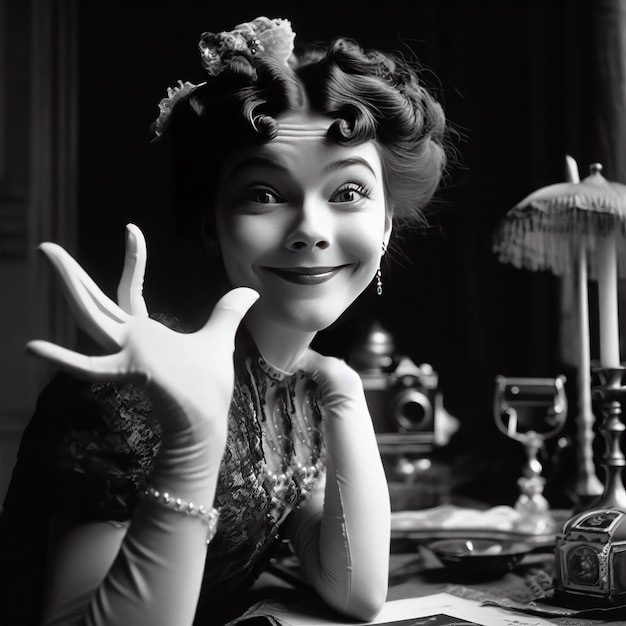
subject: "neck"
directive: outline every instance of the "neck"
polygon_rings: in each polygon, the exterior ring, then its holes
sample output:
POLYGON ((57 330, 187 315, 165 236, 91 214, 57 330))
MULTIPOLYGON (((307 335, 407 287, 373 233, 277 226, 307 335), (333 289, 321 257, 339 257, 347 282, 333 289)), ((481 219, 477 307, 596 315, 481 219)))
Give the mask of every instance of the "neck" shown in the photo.
POLYGON ((316 335, 316 332, 296 332, 274 325, 266 319, 260 320, 251 315, 246 320, 246 325, 261 355, 271 364, 280 369, 291 373, 297 371, 303 355, 316 335))

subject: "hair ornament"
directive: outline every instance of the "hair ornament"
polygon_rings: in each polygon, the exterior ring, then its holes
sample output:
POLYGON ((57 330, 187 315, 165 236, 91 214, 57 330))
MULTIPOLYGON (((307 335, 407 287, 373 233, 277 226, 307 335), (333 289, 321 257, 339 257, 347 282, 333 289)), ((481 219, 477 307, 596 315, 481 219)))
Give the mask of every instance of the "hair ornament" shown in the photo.
MULTIPOLYGON (((199 46, 202 64, 207 73, 213 77, 223 72, 235 56, 244 56, 250 61, 261 58, 271 58, 279 63, 287 65, 294 48, 295 35, 289 20, 278 18, 273 19, 261 16, 250 22, 238 24, 233 31, 216 33, 206 32, 201 35, 199 46)), ((187 96, 199 85, 179 80, 177 86, 168 88, 166 97, 159 102, 159 116, 150 127, 158 138, 163 134, 168 120, 176 103, 187 96)))
POLYGON ((295 36, 289 20, 278 18, 272 19, 261 16, 250 22, 239 24, 232 31, 216 33, 206 32, 201 35, 199 46, 203 66, 210 76, 217 76, 227 67, 235 56, 243 56, 252 61, 259 58, 272 58, 278 63, 287 65, 289 57, 293 54, 295 36))
POLYGON ((163 134, 166 124, 175 104, 181 99, 187 96, 197 85, 187 81, 179 80, 177 86, 167 88, 167 97, 163 98, 158 104, 159 110, 159 115, 151 127, 156 136, 159 137, 163 134))

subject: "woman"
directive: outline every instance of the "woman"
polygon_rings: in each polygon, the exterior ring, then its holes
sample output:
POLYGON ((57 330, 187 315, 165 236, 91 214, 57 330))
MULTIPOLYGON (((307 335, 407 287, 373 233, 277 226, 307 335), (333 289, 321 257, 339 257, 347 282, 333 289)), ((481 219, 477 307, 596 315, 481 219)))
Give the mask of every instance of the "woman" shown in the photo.
POLYGON ((3 534, 9 557, 2 560, 15 585, 10 597, 25 589, 35 614, 41 608, 44 624, 208 624, 215 610, 255 581, 282 539, 288 538, 309 583, 328 605, 349 618, 369 620, 379 611, 386 597, 389 544, 389 503, 386 482, 359 376, 343 362, 315 353, 308 347, 317 332, 331 325, 375 278, 380 290, 380 263, 389 242, 393 222, 416 222, 438 185, 444 163, 442 111, 407 64, 381 52, 366 52, 347 39, 294 56, 290 22, 259 18, 228 33, 203 33, 199 49, 209 77, 202 85, 181 84, 162 101, 155 131, 173 149, 180 195, 190 222, 198 224, 209 253, 221 256, 232 290, 219 301, 209 322, 196 333, 183 333, 149 317, 141 294, 146 252, 140 229, 128 226, 126 259, 116 304, 106 298, 63 248, 47 243, 41 248, 59 274, 78 322, 104 352, 99 356, 87 356, 43 342, 30 342, 29 351, 66 369, 41 395, 35 417, 27 430, 5 506, 3 534), (35 537, 47 541, 46 580, 18 578, 25 553, 41 557, 35 537))

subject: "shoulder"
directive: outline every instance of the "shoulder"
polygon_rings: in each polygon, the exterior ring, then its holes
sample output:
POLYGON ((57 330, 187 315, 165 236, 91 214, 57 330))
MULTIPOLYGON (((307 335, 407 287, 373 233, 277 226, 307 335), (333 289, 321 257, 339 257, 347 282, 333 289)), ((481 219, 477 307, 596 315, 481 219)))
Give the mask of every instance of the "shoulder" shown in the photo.
MULTIPOLYGON (((45 491, 50 510, 85 520, 124 520, 130 517, 139 492, 149 476, 160 442, 160 427, 151 420, 150 400, 141 389, 132 385, 94 384, 60 372, 47 384, 38 397, 34 413, 22 436, 17 462, 5 504, 5 510, 21 501, 21 494, 31 492, 33 488, 39 493, 45 491)), ((78 351, 94 354, 98 352, 89 341, 81 340, 77 346, 78 351)))

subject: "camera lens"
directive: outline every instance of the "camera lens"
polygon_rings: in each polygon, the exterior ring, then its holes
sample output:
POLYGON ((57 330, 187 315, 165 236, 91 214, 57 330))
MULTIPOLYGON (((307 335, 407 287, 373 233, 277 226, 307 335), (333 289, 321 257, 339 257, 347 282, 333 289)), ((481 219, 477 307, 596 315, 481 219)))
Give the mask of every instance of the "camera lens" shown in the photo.
POLYGON ((390 412, 398 427, 399 431, 409 432, 422 431, 433 428, 433 407, 429 398, 421 392, 415 389, 407 389, 397 394, 393 399, 390 409, 390 412))

